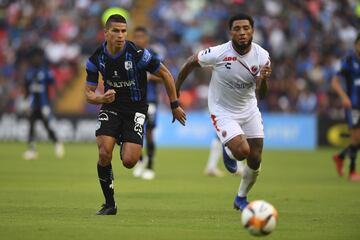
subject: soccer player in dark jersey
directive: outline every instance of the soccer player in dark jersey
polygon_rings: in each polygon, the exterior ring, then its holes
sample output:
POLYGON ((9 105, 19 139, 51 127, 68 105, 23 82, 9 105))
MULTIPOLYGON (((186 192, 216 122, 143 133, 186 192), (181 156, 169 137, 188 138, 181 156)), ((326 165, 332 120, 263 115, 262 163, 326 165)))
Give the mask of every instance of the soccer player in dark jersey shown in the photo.
POLYGON ((117 210, 114 198, 113 175, 111 162, 113 149, 117 140, 120 140, 120 157, 124 166, 128 168, 134 167, 140 157, 142 148, 143 141, 144 125, 148 108, 146 96, 147 88, 147 72, 154 74, 162 79, 167 91, 170 101, 171 108, 173 116, 173 121, 177 120, 183 125, 185 125, 186 117, 184 111, 179 105, 175 89, 174 80, 168 69, 146 49, 137 46, 130 41, 126 41, 127 33, 127 26, 126 19, 117 13, 109 17, 105 25, 105 41, 95 52, 89 59, 86 64, 87 78, 87 84, 85 89, 85 93, 87 101, 92 104, 102 104, 98 117, 99 122, 96 131, 96 141, 98 146, 99 156, 97 167, 99 180, 106 202, 97 213, 99 215, 115 215, 117 210), (95 93, 98 83, 98 72, 101 73, 104 83, 104 94, 95 93))
MULTIPOLYGON (((151 180, 155 177, 155 173, 153 169, 153 160, 155 153, 155 143, 153 135, 153 131, 156 126, 156 121, 158 105, 158 86, 162 79, 152 74, 147 74, 147 99, 149 106, 147 114, 146 129, 146 149, 147 157, 138 162, 134 169, 133 173, 135 177, 141 177, 146 180, 151 180)), ((154 58, 160 60, 161 62, 161 58, 156 52, 149 48, 149 35, 147 30, 145 27, 139 26, 134 29, 134 43, 140 47, 148 49, 154 58)))
POLYGON ((332 87, 336 93, 340 96, 345 112, 346 119, 350 130, 350 145, 344 149, 338 154, 333 155, 333 159, 335 163, 337 172, 341 176, 343 176, 344 172, 343 166, 345 157, 348 153, 350 159, 349 178, 350 181, 360 181, 360 175, 356 171, 356 162, 357 152, 360 147, 360 32, 355 40, 354 47, 354 51, 345 57, 342 62, 341 67, 337 74, 332 78, 332 87), (341 86, 340 81, 342 78, 346 83, 346 90, 345 92, 341 86))
POLYGON ((54 79, 53 74, 47 63, 43 50, 37 47, 33 47, 29 52, 30 62, 25 74, 25 97, 29 106, 27 110, 29 122, 28 149, 23 156, 25 160, 34 160, 38 156, 35 145, 35 133, 34 129, 36 120, 41 120, 46 128, 49 137, 55 145, 55 153, 58 158, 62 158, 64 155, 64 149, 63 144, 59 142, 54 130, 50 125, 49 122, 52 117, 51 108, 50 109, 49 90, 50 86, 54 84, 54 79))

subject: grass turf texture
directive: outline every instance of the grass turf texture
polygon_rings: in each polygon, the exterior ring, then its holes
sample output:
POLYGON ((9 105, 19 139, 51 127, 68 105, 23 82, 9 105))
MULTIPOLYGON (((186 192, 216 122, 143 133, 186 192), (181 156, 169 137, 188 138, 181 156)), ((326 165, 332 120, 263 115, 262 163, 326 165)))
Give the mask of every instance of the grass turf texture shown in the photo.
MULTIPOLYGON (((39 144, 38 148, 40 155, 37 161, 25 161, 21 157, 26 145, 19 143, 0 143, 0 239, 165 239, 254 239, 240 224, 240 213, 232 209, 232 202, 238 188, 239 177, 228 175, 222 178, 204 177, 203 170, 208 154, 208 149, 158 149, 155 163, 156 179, 151 182, 133 178, 130 171, 122 167, 118 155, 119 147, 114 152, 113 166, 115 177, 115 186, 118 216, 96 216, 95 212, 99 209, 103 199, 97 178, 96 167, 97 152, 95 144, 66 144, 66 157, 61 160, 55 159, 52 144, 39 144)), ((250 196, 250 200, 263 199, 273 204, 279 210, 279 222, 276 230, 265 239, 318 239, 360 239, 360 183, 352 183, 337 176, 331 159, 333 149, 323 149, 315 151, 264 151, 262 172, 250 196)))

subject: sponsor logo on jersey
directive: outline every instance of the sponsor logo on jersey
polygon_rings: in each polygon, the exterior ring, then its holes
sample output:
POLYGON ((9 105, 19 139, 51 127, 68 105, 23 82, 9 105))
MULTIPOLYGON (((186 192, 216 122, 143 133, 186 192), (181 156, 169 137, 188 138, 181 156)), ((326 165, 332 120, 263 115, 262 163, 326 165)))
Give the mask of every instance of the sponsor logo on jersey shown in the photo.
POLYGON ((231 82, 230 84, 233 89, 250 89, 254 86, 256 86, 252 83, 245 83, 231 82))
POLYGON ((129 70, 133 68, 132 63, 132 61, 125 61, 124 66, 126 70, 129 70))
POLYGON ((223 130, 225 131, 222 131, 222 136, 225 138, 227 135, 227 131, 223 130))
POLYGON ((112 87, 117 88, 128 87, 135 86, 136 85, 135 80, 119 81, 114 81, 106 80, 106 84, 107 84, 112 87))
POLYGON ((237 57, 226 57, 222 60, 225 61, 237 61, 237 57))

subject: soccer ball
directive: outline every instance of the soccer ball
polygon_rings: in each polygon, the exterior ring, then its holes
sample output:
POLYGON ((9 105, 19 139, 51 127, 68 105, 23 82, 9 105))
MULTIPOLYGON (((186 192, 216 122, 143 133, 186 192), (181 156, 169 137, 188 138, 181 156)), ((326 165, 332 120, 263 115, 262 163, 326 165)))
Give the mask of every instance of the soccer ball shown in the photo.
POLYGON ((276 209, 269 203, 263 200, 257 200, 249 203, 246 208, 242 211, 241 220, 244 227, 253 235, 259 236, 266 235, 270 234, 275 228, 277 223, 278 218, 278 214, 276 209))

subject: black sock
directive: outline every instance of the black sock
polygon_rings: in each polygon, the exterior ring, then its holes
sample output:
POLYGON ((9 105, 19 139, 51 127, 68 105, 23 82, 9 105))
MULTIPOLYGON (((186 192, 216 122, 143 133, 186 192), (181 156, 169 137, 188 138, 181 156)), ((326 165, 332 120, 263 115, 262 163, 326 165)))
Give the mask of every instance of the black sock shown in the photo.
POLYGON ((349 147, 350 166, 350 172, 354 172, 355 170, 356 165, 354 164, 356 163, 357 151, 358 150, 357 146, 351 145, 349 147))
POLYGON ((98 174, 99 180, 106 202, 106 204, 111 206, 115 206, 114 196, 113 179, 112 165, 111 164, 107 166, 103 167, 98 164, 97 167, 98 174))
POLYGON ((153 159, 155 151, 155 144, 153 143, 148 143, 147 146, 147 151, 148 159, 147 168, 149 169, 153 169, 153 159))
POLYGON ((49 120, 45 119, 44 118, 43 123, 45 127, 48 132, 48 135, 51 141, 54 143, 58 142, 58 140, 54 131, 50 126, 49 124, 49 120))
POLYGON ((350 145, 346 147, 339 153, 339 158, 343 160, 344 160, 349 151, 350 145))

